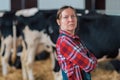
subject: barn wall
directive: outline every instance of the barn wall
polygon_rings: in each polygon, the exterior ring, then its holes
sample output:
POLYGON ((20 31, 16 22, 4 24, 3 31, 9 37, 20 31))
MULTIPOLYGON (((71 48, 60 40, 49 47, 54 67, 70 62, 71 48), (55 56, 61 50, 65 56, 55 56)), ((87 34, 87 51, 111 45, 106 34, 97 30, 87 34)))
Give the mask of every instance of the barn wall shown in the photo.
MULTIPOLYGON (((39 9, 57 9, 61 7, 62 6, 68 4, 66 5, 71 5, 76 8, 81 9, 85 9, 85 0, 37 0, 38 4, 37 4, 39 9)), ((104 0, 106 1, 105 4, 106 4, 105 7, 105 11, 103 10, 102 12, 106 14, 115 15, 120 15, 120 0, 104 0)), ((10 11, 11 9, 11 2, 10 1, 12 0, 0 0, 0 11, 10 11)))
POLYGON ((120 0, 106 0, 106 12, 105 10, 106 14, 115 15, 120 15, 120 0))
POLYGON ((10 10, 11 6, 10 8, 11 4, 10 6, 10 0, 0 0, 0 11, 10 11, 11 9, 10 10))
POLYGON ((70 5, 76 8, 83 9, 85 8, 85 0, 38 0, 38 8, 41 9, 57 9, 64 5, 70 5))

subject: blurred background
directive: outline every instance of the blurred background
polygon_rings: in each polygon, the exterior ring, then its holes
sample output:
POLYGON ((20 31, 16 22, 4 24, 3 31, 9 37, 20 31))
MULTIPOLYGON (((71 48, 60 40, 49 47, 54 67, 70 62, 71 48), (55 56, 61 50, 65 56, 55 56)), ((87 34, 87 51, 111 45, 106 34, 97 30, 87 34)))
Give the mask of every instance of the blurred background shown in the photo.
MULTIPOLYGON (((114 15, 120 16, 120 0, 0 0, 0 12, 9 11, 16 11, 26 9, 34 8, 38 8, 40 10, 56 10, 60 8, 61 6, 66 5, 70 5, 77 9, 86 10, 96 11, 97 12, 101 14, 114 15)), ((93 71, 92 72, 92 80, 120 80, 120 75, 114 68, 110 62, 105 61, 103 62, 98 63, 98 67, 93 71)), ((33 69, 35 78, 35 80, 54 80, 54 77, 52 72, 51 65, 52 65, 50 57, 46 58, 48 59, 43 60, 35 61, 33 69)), ((2 69, 1 62, 0 63, 0 80, 23 80, 22 77, 22 73, 21 69, 17 69, 10 67, 9 68, 9 72, 7 76, 8 77, 3 77, 2 73, 2 69)))
POLYGON ((114 0, 73 0, 75 1, 69 0, 66 1, 62 0, 56 0, 58 1, 54 0, 3 0, 5 1, 0 1, 0 11, 15 11, 17 10, 29 8, 36 7, 42 10, 47 9, 47 10, 50 9, 57 9, 64 5, 71 5, 76 8, 81 9, 97 10, 99 12, 109 14, 117 15, 118 14, 119 16, 120 12, 120 8, 119 10, 120 6, 120 1, 118 0, 112 1, 114 0))

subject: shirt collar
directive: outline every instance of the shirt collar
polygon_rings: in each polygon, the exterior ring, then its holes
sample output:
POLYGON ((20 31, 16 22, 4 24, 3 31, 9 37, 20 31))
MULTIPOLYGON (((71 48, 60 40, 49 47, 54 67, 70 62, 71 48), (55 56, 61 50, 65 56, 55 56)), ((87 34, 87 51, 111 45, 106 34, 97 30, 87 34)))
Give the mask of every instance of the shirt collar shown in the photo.
POLYGON ((60 30, 60 34, 64 34, 74 39, 78 39, 80 38, 76 35, 73 35, 67 32, 68 31, 60 30))

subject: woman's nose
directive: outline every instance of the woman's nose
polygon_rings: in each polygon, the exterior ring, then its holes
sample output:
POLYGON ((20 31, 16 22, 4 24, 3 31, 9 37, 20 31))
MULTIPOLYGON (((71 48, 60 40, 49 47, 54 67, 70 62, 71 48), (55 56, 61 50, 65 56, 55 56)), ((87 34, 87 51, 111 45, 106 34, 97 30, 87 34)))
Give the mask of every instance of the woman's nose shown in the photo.
POLYGON ((73 17, 70 16, 69 19, 71 22, 73 19, 73 17))

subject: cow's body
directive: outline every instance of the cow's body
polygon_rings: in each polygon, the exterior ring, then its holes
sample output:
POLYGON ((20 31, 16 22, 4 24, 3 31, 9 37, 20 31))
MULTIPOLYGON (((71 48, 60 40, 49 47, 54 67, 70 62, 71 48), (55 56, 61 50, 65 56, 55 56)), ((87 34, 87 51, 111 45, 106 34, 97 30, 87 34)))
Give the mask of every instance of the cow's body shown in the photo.
POLYGON ((109 58, 115 58, 118 54, 118 50, 120 47, 120 31, 119 33, 120 27, 119 28, 120 24, 119 22, 120 18, 120 17, 116 16, 112 16, 97 14, 93 15, 89 15, 81 16, 79 18, 79 23, 78 23, 79 25, 78 34, 80 38, 82 43, 93 53, 94 53, 97 58, 100 58, 104 56, 105 55, 109 58))
POLYGON ((0 20, 4 22, 0 22, 1 27, 2 41, 1 52, 2 58, 3 74, 5 76, 7 76, 7 70, 8 60, 10 56, 11 49, 12 49, 14 44, 12 43, 15 41, 15 43, 19 43, 18 42, 13 39, 14 32, 13 29, 13 22, 16 22, 16 26, 14 26, 16 29, 16 33, 15 35, 17 40, 20 36, 20 42, 23 48, 22 52, 21 57, 22 68, 23 80, 34 80, 34 78, 32 70, 34 60, 35 56, 35 52, 36 53, 38 48, 39 48, 39 52, 46 51, 50 53, 54 52, 52 51, 53 47, 55 47, 55 44, 52 43, 49 36, 48 35, 45 30, 46 26, 47 26, 46 21, 46 19, 43 14, 39 11, 37 13, 37 9, 33 9, 35 10, 23 11, 23 14, 22 11, 21 11, 17 13, 16 14, 8 12, 6 17, 6 13, 0 20), (4 54, 4 50, 5 48, 5 52, 4 54), (29 13, 26 13, 27 12, 29 13))
POLYGON ((20 13, 22 14, 18 16, 17 14, 15 15, 19 17, 17 17, 17 23, 16 27, 18 32, 21 32, 20 35, 23 34, 22 37, 23 37, 23 41, 24 53, 23 52, 21 58, 22 62, 21 60, 22 64, 22 68, 23 78, 25 80, 27 79, 28 80, 34 80, 33 72, 32 69, 35 56, 35 54, 39 48, 39 52, 46 51, 50 53, 51 54, 53 54, 53 47, 55 47, 55 44, 53 44, 48 34, 47 35, 45 28, 46 30, 47 25, 46 21, 47 21, 45 14, 44 14, 39 11, 35 13, 35 15, 30 16, 26 16, 22 15, 25 13, 20 13), (25 44, 26 42, 26 46, 25 44))

